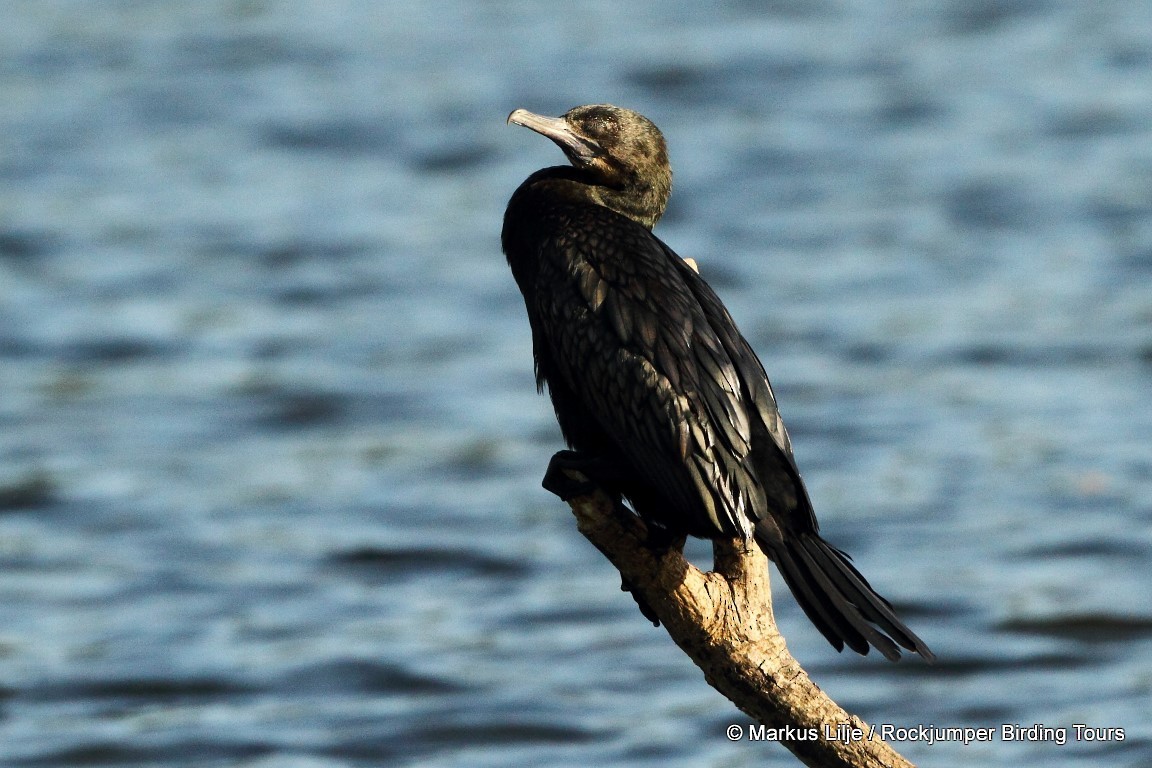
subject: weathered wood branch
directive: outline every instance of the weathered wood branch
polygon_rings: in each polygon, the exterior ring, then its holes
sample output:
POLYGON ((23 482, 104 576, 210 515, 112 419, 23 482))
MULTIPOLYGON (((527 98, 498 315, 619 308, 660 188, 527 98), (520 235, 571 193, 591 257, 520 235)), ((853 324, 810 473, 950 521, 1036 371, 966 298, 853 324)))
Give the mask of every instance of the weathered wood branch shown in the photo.
POLYGON ((714 541, 714 570, 705 574, 684 558, 681 545, 657 555, 646 544, 638 520, 601 490, 569 500, 580 532, 608 558, 642 600, 646 601, 677 645, 704 671, 706 681, 755 720, 785 736, 819 734, 816 740, 786 737, 778 740, 803 763, 814 768, 914 768, 909 762, 878 737, 867 739, 869 728, 861 719, 845 711, 812 682, 787 649, 775 623, 771 605, 767 558, 755 544, 748 547, 739 539, 714 541), (865 738, 832 740, 840 723, 861 730, 865 738))

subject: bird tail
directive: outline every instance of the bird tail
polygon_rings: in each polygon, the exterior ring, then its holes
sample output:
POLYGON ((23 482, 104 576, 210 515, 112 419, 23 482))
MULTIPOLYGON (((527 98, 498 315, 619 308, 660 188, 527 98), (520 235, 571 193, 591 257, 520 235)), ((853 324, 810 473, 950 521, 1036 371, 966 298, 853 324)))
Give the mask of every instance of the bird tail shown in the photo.
POLYGON ((852 564, 848 555, 831 545, 814 532, 791 533, 784 542, 775 530, 757 530, 757 537, 769 556, 776 564, 789 588, 808 617, 830 643, 840 652, 846 646, 864 656, 872 645, 893 662, 901 657, 900 647, 917 653, 928 662, 936 657, 923 641, 896 616, 890 604, 874 591, 866 579, 852 564))

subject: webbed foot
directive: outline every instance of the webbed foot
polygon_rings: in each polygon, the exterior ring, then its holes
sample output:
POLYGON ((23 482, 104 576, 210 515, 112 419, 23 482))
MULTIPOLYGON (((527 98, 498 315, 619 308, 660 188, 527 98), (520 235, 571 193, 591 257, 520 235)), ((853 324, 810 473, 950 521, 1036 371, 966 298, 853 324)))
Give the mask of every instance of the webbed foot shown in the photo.
POLYGON ((604 461, 600 458, 570 450, 562 450, 552 456, 542 482, 543 487, 565 501, 580 496, 588 495, 602 485, 599 481, 611 474, 606 468, 604 461), (570 476, 567 470, 578 471, 588 479, 579 480, 570 476))
POLYGON ((633 588, 627 580, 622 577, 621 584, 621 591, 629 592, 632 596, 643 616, 652 623, 654 627, 660 627, 660 622, 659 617, 648 602, 642 597, 640 593, 633 588))

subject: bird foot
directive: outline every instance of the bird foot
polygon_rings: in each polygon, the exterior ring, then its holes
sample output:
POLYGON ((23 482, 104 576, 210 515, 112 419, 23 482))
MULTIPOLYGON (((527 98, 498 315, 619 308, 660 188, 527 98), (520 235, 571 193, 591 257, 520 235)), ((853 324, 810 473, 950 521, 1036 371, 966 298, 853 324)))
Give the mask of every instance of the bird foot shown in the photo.
POLYGON ((663 557, 666 553, 673 550, 678 551, 683 550, 687 537, 681 533, 676 533, 660 525, 646 525, 644 541, 646 547, 653 552, 658 559, 663 557))
POLYGON ((656 627, 660 627, 660 619, 654 610, 644 597, 626 579, 622 577, 620 590, 631 594, 639 609, 643 616, 656 627))
POLYGON ((607 473, 602 459, 570 450, 563 450, 554 454, 550 461, 542 482, 542 487, 556 495, 564 502, 576 497, 588 495, 602 485, 596 479, 604 477, 607 473), (569 472, 577 472, 584 476, 584 480, 575 478, 569 472))
MULTIPOLYGON (((564 501, 581 496, 586 496, 598 489, 605 489, 613 498, 615 512, 621 523, 644 546, 651 549, 658 559, 671 549, 683 547, 685 537, 672 533, 661 526, 647 523, 644 519, 623 504, 613 486, 613 479, 619 479, 619 472, 616 465, 599 456, 593 456, 570 450, 563 450, 553 454, 542 482, 543 487, 564 501), (577 472, 581 477, 572 477, 577 472)), ((622 577, 621 590, 630 593, 644 617, 657 627, 661 625, 659 617, 642 595, 632 584, 622 577)))

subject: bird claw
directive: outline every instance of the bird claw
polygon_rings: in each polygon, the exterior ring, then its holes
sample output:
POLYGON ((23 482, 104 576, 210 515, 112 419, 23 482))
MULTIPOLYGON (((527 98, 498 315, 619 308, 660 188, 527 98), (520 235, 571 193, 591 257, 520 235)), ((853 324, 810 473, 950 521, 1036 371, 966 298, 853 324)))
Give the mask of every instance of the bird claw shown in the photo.
POLYGON ((660 619, 654 610, 644 597, 624 578, 622 577, 620 590, 631 594, 639 609, 643 616, 656 627, 660 627, 660 619))
MULTIPOLYGON (((542 482, 543 487, 565 501, 590 494, 603 486, 597 480, 605 481, 611 477, 612 470, 601 457, 591 456, 570 450, 563 450, 553 454, 542 482), (572 473, 579 473, 582 479, 575 478, 572 473)), ((649 526, 638 516, 623 506, 617 497, 615 507, 621 523, 645 546, 652 547, 659 557, 678 540, 683 547, 683 537, 676 537, 658 526, 649 526)), ((620 589, 631 594, 643 616, 655 626, 660 626, 659 617, 648 602, 623 576, 620 589)))
POLYGON ((543 488, 556 495, 563 501, 568 501, 573 498, 589 495, 600 486, 585 474, 589 467, 595 460, 571 450, 562 450, 552 456, 541 484, 543 488), (574 471, 585 475, 584 479, 578 479, 569 474, 574 471))

